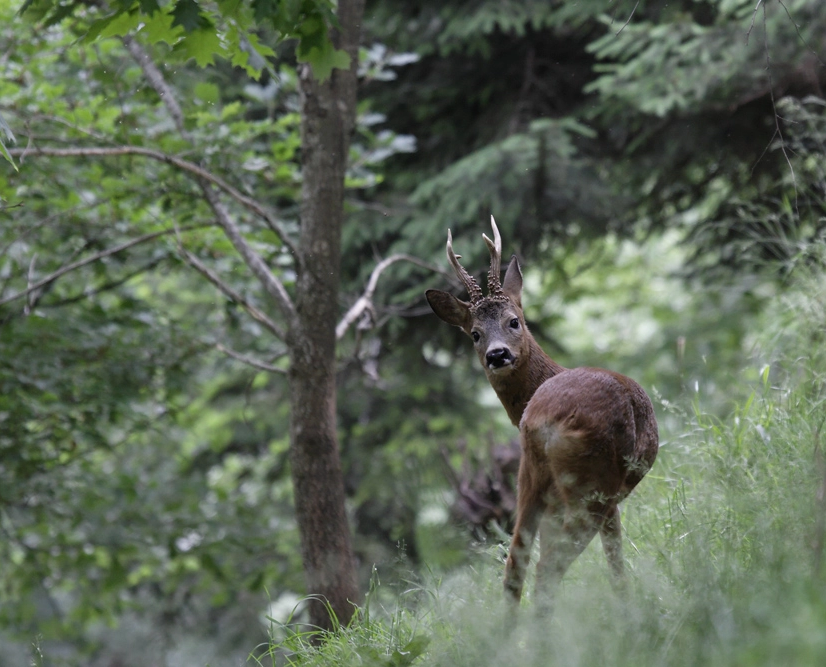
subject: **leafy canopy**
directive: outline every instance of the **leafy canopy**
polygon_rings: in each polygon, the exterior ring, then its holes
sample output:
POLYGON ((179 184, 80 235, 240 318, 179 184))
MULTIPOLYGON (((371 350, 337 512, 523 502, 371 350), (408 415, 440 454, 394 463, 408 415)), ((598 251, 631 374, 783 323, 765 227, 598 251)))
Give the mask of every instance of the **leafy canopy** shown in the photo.
POLYGON ((140 31, 148 43, 166 42, 185 59, 192 58, 202 67, 212 64, 216 58, 228 59, 234 65, 246 68, 250 76, 257 76, 266 65, 266 57, 274 55, 272 48, 261 44, 255 32, 256 28, 266 26, 272 28, 278 41, 296 40, 296 55, 299 62, 308 62, 319 80, 327 79, 335 68, 347 69, 350 65, 350 58, 344 51, 334 48, 330 38, 330 28, 336 28, 335 3, 331 0, 225 0, 211 3, 195 0, 176 0, 172 2, 153 0, 119 0, 99 8, 93 8, 84 0, 25 0, 19 14, 39 22, 45 27, 56 25, 71 16, 84 23, 84 40, 89 41, 108 36, 121 36, 134 31, 140 31))

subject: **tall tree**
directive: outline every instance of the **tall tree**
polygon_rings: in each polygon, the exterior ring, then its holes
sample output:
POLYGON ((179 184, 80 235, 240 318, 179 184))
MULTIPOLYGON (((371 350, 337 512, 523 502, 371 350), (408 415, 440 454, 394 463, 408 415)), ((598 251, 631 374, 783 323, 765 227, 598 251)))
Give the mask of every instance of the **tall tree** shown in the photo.
MULTIPOLYGON (((329 78, 320 82, 308 65, 302 66, 299 77, 301 96, 302 180, 299 273, 295 289, 296 319, 287 336, 291 354, 291 458, 297 519, 299 523, 307 589, 322 594, 340 621, 349 621, 359 596, 347 517, 336 426, 336 323, 339 312, 341 233, 344 214, 344 181, 356 106, 356 83, 360 27, 365 0, 340 0, 338 8, 339 29, 333 36, 334 44, 350 56, 350 69, 335 69, 329 78)), ((311 622, 328 629, 331 622, 323 600, 312 598, 310 605, 311 622)))

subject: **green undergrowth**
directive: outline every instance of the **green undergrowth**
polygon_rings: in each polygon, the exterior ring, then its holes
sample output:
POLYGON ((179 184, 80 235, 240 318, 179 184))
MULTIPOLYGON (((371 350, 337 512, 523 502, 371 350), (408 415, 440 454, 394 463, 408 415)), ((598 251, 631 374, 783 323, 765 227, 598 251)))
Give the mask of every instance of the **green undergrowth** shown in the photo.
POLYGON ((664 442, 657 465, 623 509, 630 585, 623 600, 613 594, 597 539, 568 572, 552 620, 536 618, 528 591, 515 630, 507 634, 508 619, 500 588, 501 551, 495 547, 480 550, 477 566, 438 579, 432 575, 404 590, 376 585, 354 623, 313 646, 309 634, 293 633, 273 643, 257 661, 263 665, 480 666, 516 663, 523 665, 826 665, 826 583, 815 567, 819 547, 818 518, 824 512, 817 495, 823 480, 815 449, 826 411, 811 384, 793 391, 773 388, 766 370, 753 394, 724 422, 695 413, 684 435, 664 442))
POLYGON ((264 665, 332 665, 481 667, 507 664, 576 666, 645 665, 826 665, 826 580, 818 561, 823 550, 825 468, 820 443, 826 419, 824 399, 826 304, 823 278, 813 279, 776 307, 755 366, 737 381, 745 396, 721 420, 719 409, 704 409, 702 396, 689 397, 684 407, 663 405, 683 427, 662 435, 661 452, 654 468, 622 508, 629 584, 622 600, 613 593, 598 539, 594 541, 567 574, 552 619, 536 618, 529 590, 513 632, 505 632, 509 621, 501 592, 502 550, 497 544, 480 548, 475 566, 438 577, 431 574, 406 587, 374 585, 364 608, 351 625, 313 645, 306 634, 283 634, 252 661, 264 665))

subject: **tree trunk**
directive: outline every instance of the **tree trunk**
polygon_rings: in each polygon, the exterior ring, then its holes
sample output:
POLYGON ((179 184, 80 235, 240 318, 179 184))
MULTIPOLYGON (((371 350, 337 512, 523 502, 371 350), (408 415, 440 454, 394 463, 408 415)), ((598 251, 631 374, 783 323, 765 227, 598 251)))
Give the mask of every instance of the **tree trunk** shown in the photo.
POLYGON ((291 463, 296 511, 307 591, 310 596, 310 622, 321 629, 335 628, 327 604, 341 625, 350 621, 360 597, 348 523, 336 427, 335 327, 339 314, 338 298, 345 173, 356 104, 356 73, 360 25, 364 7, 364 0, 339 0, 338 7, 340 30, 333 37, 335 46, 351 55, 351 68, 347 71, 336 69, 324 83, 315 79, 309 66, 302 66, 299 76, 302 111, 302 190, 299 268, 295 291, 295 303, 299 324, 290 332, 291 364, 291 463))

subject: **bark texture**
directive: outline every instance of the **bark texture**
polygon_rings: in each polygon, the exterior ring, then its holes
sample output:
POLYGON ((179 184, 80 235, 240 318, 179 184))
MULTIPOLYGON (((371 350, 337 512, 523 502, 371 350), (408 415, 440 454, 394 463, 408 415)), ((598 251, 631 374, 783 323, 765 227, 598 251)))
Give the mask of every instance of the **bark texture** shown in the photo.
POLYGON ((339 314, 338 298, 345 173, 356 104, 356 73, 360 27, 365 0, 339 0, 338 9, 340 28, 332 37, 337 48, 345 50, 351 57, 350 71, 334 70, 330 78, 320 83, 307 65, 300 68, 300 87, 302 110, 302 193, 299 267, 295 293, 297 322, 288 335, 291 352, 291 462, 296 508, 307 591, 314 598, 310 604, 310 621, 317 627, 328 630, 335 628, 327 604, 342 625, 350 620, 360 599, 347 515, 336 427, 336 371, 335 366, 336 324, 339 314))

